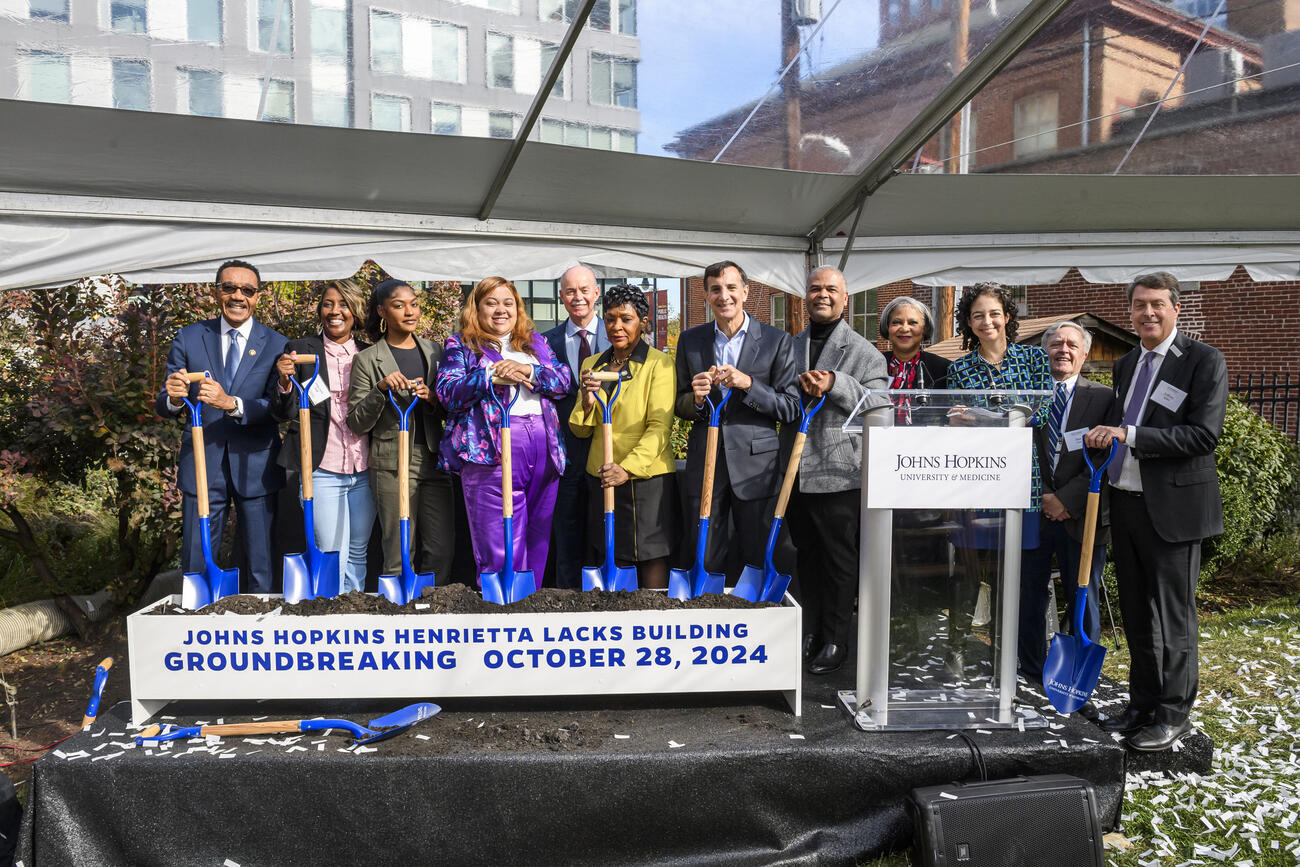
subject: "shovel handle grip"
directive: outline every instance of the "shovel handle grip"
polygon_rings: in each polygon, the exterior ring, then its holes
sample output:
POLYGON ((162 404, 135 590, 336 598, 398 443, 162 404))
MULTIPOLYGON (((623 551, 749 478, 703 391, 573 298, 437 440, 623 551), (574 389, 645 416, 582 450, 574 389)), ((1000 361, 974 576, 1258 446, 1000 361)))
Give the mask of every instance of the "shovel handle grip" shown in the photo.
POLYGON ((185 374, 185 378, 191 383, 195 383, 200 382, 210 377, 210 373, 207 371, 190 371, 185 374))
POLYGON ((532 391, 533 387, 532 383, 527 381, 521 382, 517 382, 509 378, 493 375, 491 379, 492 385, 496 386, 511 387, 523 387, 532 391))
POLYGON ((1087 495, 1085 517, 1077 583, 1079 588, 1086 588, 1089 582, 1099 509, 1100 493, 1090 491, 1087 495))
POLYGON ((313 354, 295 353, 291 352, 290 354, 295 364, 314 364, 317 360, 317 355, 313 354))
POLYGON ((716 451, 719 435, 717 426, 711 426, 707 432, 704 469, 700 503, 699 518, 709 518, 711 510, 716 464, 716 451))
POLYGON ((299 732, 301 728, 301 721, 271 720, 267 721, 244 723, 211 725, 203 726, 200 730, 200 735, 251 735, 267 733, 284 733, 299 732))
MULTIPOLYGON (((602 423, 603 464, 613 463, 613 422, 602 423)), ((603 506, 606 513, 613 512, 615 507, 615 491, 613 487, 603 487, 603 506)))
POLYGON ((304 500, 313 500, 312 473, 312 453, 310 409, 300 408, 298 413, 299 431, 299 454, 302 495, 304 500))
POLYGON ((618 382, 622 377, 621 372, 604 370, 600 371, 591 370, 587 372, 597 381, 602 382, 618 382))
POLYGON ((783 518, 787 507, 800 464, 801 457, 807 441, 807 433, 800 431, 795 438, 791 455, 786 470, 774 513, 774 517, 778 519, 783 518))

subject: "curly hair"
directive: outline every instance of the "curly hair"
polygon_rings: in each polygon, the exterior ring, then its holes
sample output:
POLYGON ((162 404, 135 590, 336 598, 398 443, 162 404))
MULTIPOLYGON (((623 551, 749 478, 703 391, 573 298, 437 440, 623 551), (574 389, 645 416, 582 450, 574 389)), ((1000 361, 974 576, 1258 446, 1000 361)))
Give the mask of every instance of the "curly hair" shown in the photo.
POLYGON ((994 282, 981 282, 965 288, 957 308, 957 326, 962 338, 962 350, 967 351, 979 348, 979 339, 969 323, 972 308, 978 298, 985 295, 996 298, 1001 304, 1005 317, 1005 333, 1008 343, 1014 343, 1018 330, 1018 314, 1017 305, 1010 290, 1001 284, 994 282))
POLYGON ((602 309, 607 312, 623 305, 632 305, 639 319, 645 319, 649 317, 649 304, 643 292, 639 289, 625 283, 621 283, 607 287, 602 297, 602 309))
POLYGON ((500 340, 483 328, 479 320, 478 305, 491 293, 502 286, 507 287, 513 296, 516 310, 516 321, 509 338, 510 348, 536 356, 532 343, 534 324, 524 307, 522 299, 513 283, 504 277, 490 276, 479 281, 467 297, 460 315, 460 333, 465 344, 481 356, 484 345, 501 349, 500 340))

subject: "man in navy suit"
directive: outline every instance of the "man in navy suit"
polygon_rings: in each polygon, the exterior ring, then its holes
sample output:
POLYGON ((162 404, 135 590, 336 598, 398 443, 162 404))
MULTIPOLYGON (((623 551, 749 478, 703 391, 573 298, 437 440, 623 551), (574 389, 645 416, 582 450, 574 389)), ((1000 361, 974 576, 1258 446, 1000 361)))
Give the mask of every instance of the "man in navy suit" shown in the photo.
POLYGON ((1225 359, 1220 352, 1177 331, 1180 296, 1178 280, 1165 271, 1137 276, 1127 288, 1132 324, 1142 343, 1115 363, 1111 425, 1095 426, 1084 439, 1088 446, 1108 448, 1114 439, 1122 444, 1110 466, 1112 546, 1121 608, 1130 654, 1130 702, 1125 712, 1102 722, 1103 730, 1128 734, 1127 745, 1139 751, 1166 750, 1191 729, 1189 717, 1198 689, 1198 620, 1195 597, 1203 539, 1223 532, 1222 505, 1214 453, 1224 425, 1228 388, 1225 359))
POLYGON ((184 327, 173 341, 166 363, 167 378, 155 404, 161 417, 181 418, 185 422, 178 468, 178 483, 183 495, 182 567, 185 572, 202 572, 204 564, 198 523, 197 496, 189 414, 182 399, 189 395, 201 402, 212 538, 218 546, 232 503, 238 512, 238 529, 249 563, 248 590, 255 593, 272 592, 272 530, 276 492, 284 486, 284 470, 276 464, 280 443, 278 425, 270 410, 270 395, 277 376, 275 361, 286 349, 286 338, 252 319, 262 288, 256 267, 234 259, 219 267, 213 294, 222 315, 184 327), (185 374, 208 370, 210 377, 191 385, 185 374))
POLYGON ((581 589, 581 570, 586 553, 587 489, 585 478, 588 451, 593 438, 579 438, 572 433, 568 421, 581 387, 580 368, 583 360, 604 351, 609 345, 605 330, 595 311, 600 291, 594 272, 580 265, 567 269, 560 279, 560 298, 568 314, 566 321, 543 334, 559 362, 568 364, 572 374, 570 391, 556 405, 565 439, 567 466, 560 480, 556 499, 551 549, 556 586, 563 589, 581 589))

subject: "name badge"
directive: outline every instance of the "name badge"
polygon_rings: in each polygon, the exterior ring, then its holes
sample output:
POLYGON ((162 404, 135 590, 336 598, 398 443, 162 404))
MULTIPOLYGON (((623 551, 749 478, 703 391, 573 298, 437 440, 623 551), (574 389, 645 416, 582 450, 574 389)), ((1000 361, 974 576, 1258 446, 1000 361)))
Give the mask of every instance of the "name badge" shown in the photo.
POLYGON ((1069 431, 1064 432, 1062 440, 1066 451, 1074 451, 1082 448, 1084 438, 1089 429, 1085 427, 1069 431))
POLYGON ((308 391, 308 398, 310 405, 314 406, 331 397, 330 391, 323 379, 318 376, 311 386, 308 391))
POLYGON ((1176 412, 1182 405, 1187 396, 1186 392, 1167 382, 1162 382, 1156 387, 1151 396, 1152 401, 1172 412, 1176 412))

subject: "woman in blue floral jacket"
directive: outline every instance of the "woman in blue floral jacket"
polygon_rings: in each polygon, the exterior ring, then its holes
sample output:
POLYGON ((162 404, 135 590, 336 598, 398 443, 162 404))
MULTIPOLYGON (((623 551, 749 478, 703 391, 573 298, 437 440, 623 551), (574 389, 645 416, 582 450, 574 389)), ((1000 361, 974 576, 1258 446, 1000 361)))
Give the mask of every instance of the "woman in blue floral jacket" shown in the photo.
POLYGON ((571 384, 568 365, 558 363, 544 338, 536 332, 514 285, 503 277, 487 277, 475 285, 460 316, 460 332, 448 338, 436 382, 436 394, 449 413, 440 449, 449 466, 460 473, 478 572, 501 570, 505 562, 502 523, 501 446, 502 409, 489 395, 493 387, 501 404, 509 404, 511 388, 490 385, 493 376, 511 379, 521 391, 511 412, 514 560, 516 570, 533 570, 539 588, 546 564, 557 485, 566 463, 564 442, 554 401, 566 395, 571 384))

